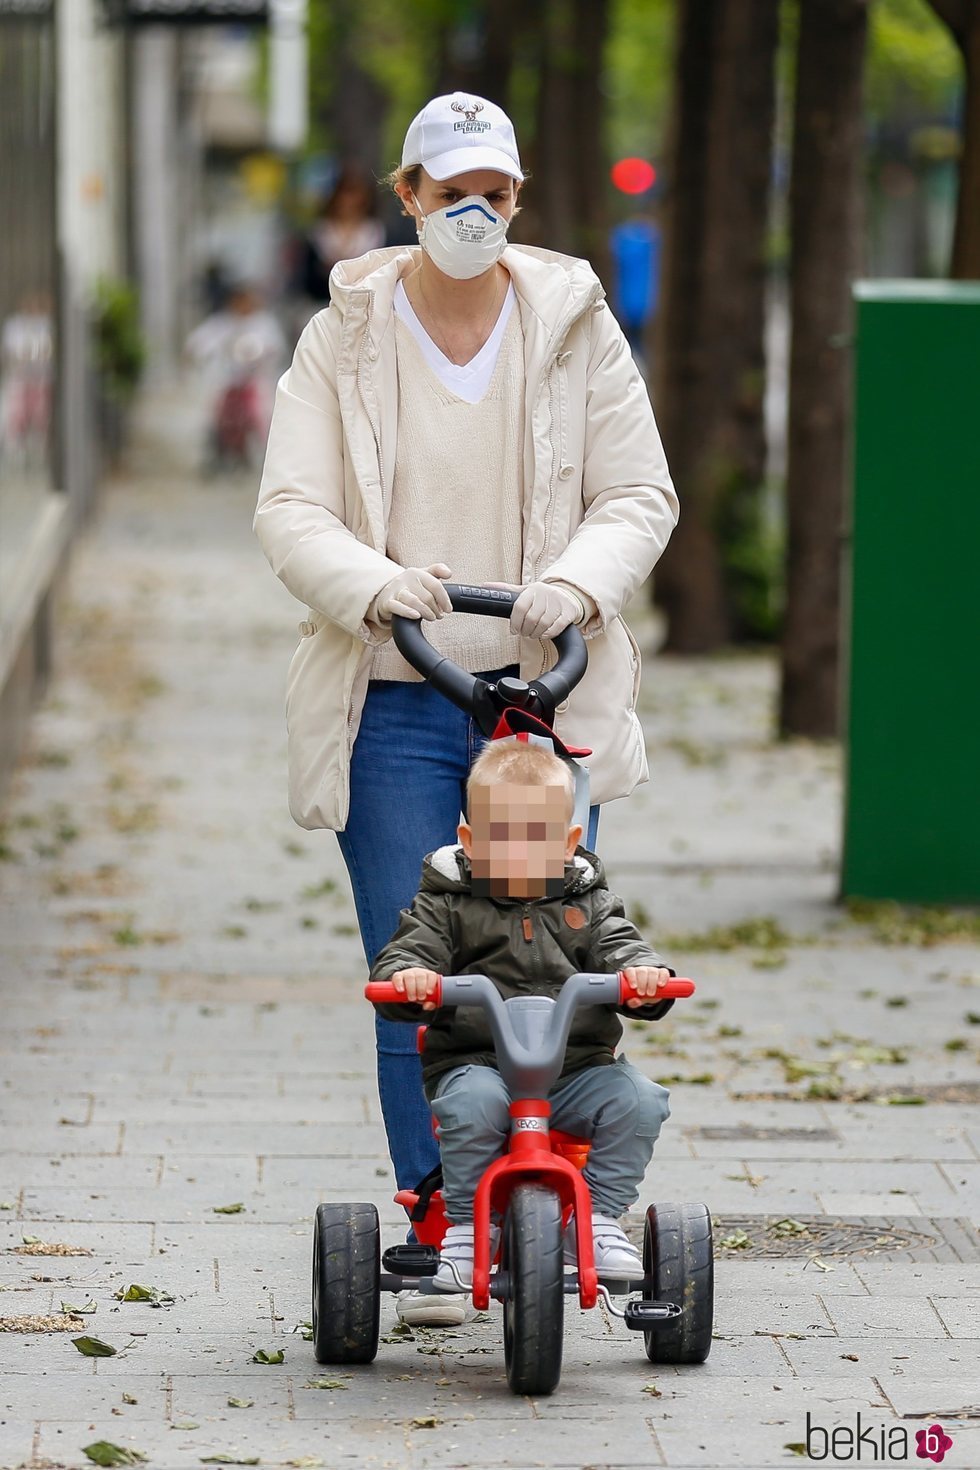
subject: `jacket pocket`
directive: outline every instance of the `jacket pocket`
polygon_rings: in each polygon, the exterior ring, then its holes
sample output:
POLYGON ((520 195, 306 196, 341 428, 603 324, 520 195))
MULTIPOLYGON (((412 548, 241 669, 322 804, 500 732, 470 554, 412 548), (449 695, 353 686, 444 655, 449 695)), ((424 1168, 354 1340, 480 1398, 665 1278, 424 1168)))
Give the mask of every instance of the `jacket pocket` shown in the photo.
POLYGON ((637 704, 641 685, 642 667, 642 659, 640 650, 636 640, 626 621, 620 617, 619 620, 625 633, 627 642, 627 652, 630 666, 631 688, 631 701, 630 708, 635 711, 637 704))

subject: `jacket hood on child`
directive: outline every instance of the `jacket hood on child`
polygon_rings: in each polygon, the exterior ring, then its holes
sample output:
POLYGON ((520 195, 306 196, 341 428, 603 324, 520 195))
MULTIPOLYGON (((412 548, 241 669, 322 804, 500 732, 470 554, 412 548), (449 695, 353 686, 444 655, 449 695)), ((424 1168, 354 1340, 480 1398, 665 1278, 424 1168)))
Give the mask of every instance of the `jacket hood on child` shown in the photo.
MULTIPOLYGON (((524 994, 542 994, 556 998, 567 977, 577 971, 610 972, 637 965, 669 968, 626 917, 621 899, 609 891, 600 858, 580 846, 566 869, 562 895, 529 899, 473 895, 469 865, 461 846, 445 846, 425 857, 420 888, 410 908, 402 911, 399 929, 377 957, 370 978, 384 981, 403 968, 422 967, 444 974, 488 974, 504 998, 524 994)), ((495 1066, 490 1027, 482 1011, 470 1006, 424 1012, 420 1005, 382 1004, 376 1008, 386 1019, 427 1023, 422 1063, 424 1089, 431 1100, 440 1075, 466 1063, 495 1066)), ((579 1009, 573 1022, 560 1081, 587 1066, 612 1064, 623 1030, 615 1010, 632 1018, 659 1020, 674 1004, 671 999, 636 1008, 597 1006, 579 1009)))

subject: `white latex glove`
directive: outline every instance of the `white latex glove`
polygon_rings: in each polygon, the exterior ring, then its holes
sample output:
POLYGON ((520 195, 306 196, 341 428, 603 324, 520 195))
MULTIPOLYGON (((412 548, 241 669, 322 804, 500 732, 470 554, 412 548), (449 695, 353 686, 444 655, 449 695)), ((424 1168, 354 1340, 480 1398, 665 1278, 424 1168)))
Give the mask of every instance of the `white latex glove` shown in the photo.
POLYGON ((405 567, 382 588, 370 605, 367 615, 368 620, 387 623, 395 615, 430 621, 437 620, 452 610, 451 599, 441 583, 452 575, 449 567, 442 563, 435 563, 426 568, 405 567))
POLYGON ((534 639, 554 638, 570 625, 584 621, 587 609, 580 597, 556 583, 535 582, 521 588, 513 584, 489 583, 484 585, 503 588, 520 594, 511 610, 510 629, 516 635, 534 639))

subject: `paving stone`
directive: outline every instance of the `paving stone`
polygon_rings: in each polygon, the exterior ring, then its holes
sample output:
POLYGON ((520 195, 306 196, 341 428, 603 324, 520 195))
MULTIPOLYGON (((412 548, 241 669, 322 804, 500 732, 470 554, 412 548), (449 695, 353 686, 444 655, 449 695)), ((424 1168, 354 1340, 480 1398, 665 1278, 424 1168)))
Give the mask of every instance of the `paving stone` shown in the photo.
POLYGON ((836 1297, 827 1303, 827 1309, 841 1337, 866 1336, 886 1338, 896 1334, 913 1335, 919 1338, 941 1337, 946 1335, 942 1323, 926 1297, 836 1297))
POLYGON ((853 1263, 854 1272, 872 1295, 909 1295, 916 1293, 933 1297, 964 1296, 980 1296, 980 1265, 963 1265, 945 1262, 858 1260, 853 1263))
MULTIPOLYGON (((811 1339, 800 1340, 782 1339, 781 1345, 795 1375, 804 1381, 814 1381, 830 1366, 833 1372, 843 1375, 853 1371, 864 1379, 869 1373, 880 1378, 887 1391, 892 1377, 912 1382, 945 1377, 958 1378, 980 1368, 980 1354, 975 1343, 948 1338, 943 1332, 940 1336, 901 1336, 902 1325, 889 1335, 841 1334, 831 1345, 811 1339)), ((910 1334, 916 1325, 906 1320, 904 1331, 910 1334)), ((830 1308, 843 1299, 837 1298, 830 1308)))
POLYGON ((0 1418, 34 1418, 43 1415, 48 1423, 59 1419, 78 1421, 99 1417, 109 1418, 114 1409, 119 1409, 119 1422, 124 1426, 130 1421, 164 1422, 167 1405, 166 1382, 162 1375, 159 1382, 141 1381, 135 1394, 137 1405, 125 1404, 122 1399, 123 1387, 90 1374, 80 1381, 76 1374, 42 1370, 35 1372, 6 1372, 0 1387, 0 1418))
POLYGON ((490 1412, 469 1418, 446 1419, 435 1429, 408 1428, 408 1444, 422 1470, 453 1470, 459 1466, 486 1467, 527 1467, 580 1466, 584 1464, 648 1467, 656 1463, 655 1443, 648 1425, 644 1419, 625 1421, 615 1416, 585 1424, 580 1421, 565 1423, 555 1420, 495 1420, 490 1412))
POLYGON ((888 1215, 903 1216, 928 1213, 917 1196, 903 1191, 899 1193, 883 1193, 836 1191, 822 1191, 818 1196, 818 1206, 821 1211, 829 1215, 865 1216, 870 1215, 888 1215))
POLYGON ((965 1338, 975 1342, 980 1336, 980 1300, 973 1298, 939 1296, 933 1293, 929 1299, 937 1312, 950 1335, 954 1338, 965 1338))
POLYGON ((0 1420, 0 1466, 16 1466, 31 1464, 35 1425, 31 1418, 12 1418, 0 1420))

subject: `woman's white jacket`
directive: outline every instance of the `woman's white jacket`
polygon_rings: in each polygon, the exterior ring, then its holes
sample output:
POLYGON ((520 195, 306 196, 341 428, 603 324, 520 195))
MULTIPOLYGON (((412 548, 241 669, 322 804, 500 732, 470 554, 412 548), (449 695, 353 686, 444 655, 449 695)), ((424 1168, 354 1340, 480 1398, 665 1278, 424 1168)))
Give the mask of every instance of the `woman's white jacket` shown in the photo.
MULTIPOLYGON (((400 568, 384 554, 399 419, 393 305, 396 282, 416 266, 418 248, 395 247, 338 264, 331 276, 331 305, 310 320, 279 386, 253 527, 275 572, 308 612, 288 673, 286 696, 290 811, 299 826, 343 830, 349 817, 349 760, 371 670, 372 648, 391 632, 364 619, 371 601, 400 568)), ((646 388, 588 262, 533 247, 509 245, 502 256, 515 288, 525 343, 525 389, 523 581, 565 581, 589 593, 599 611, 583 630, 589 642, 588 672, 556 717, 556 730, 567 743, 589 747, 592 801, 624 796, 649 776, 643 736, 635 711, 640 675, 640 651, 619 613, 659 559, 678 517, 678 505, 646 388)), ((521 674, 529 680, 554 663, 553 644, 521 640, 521 674)))

